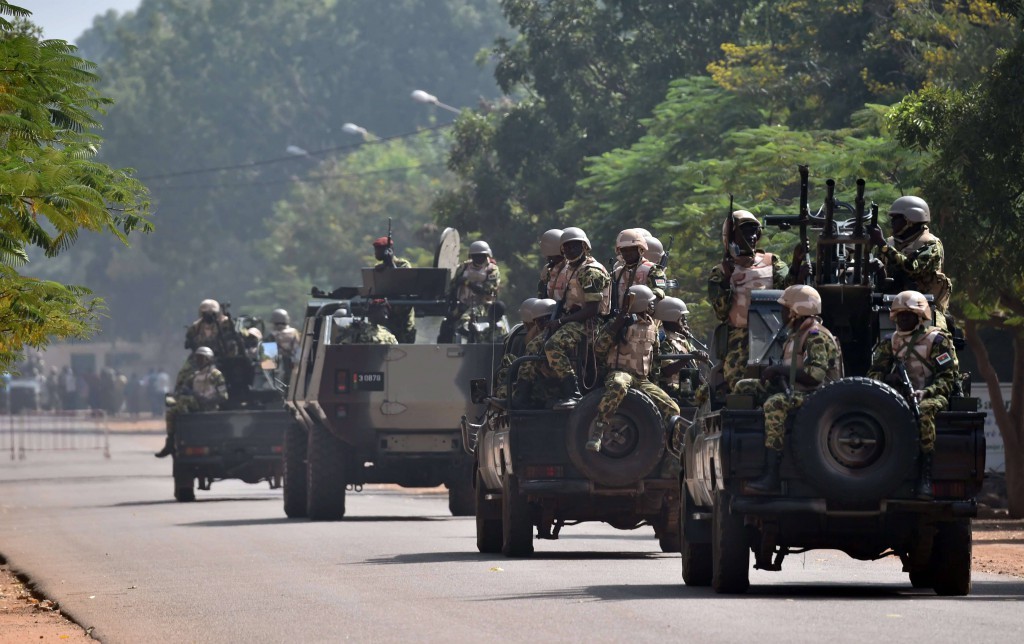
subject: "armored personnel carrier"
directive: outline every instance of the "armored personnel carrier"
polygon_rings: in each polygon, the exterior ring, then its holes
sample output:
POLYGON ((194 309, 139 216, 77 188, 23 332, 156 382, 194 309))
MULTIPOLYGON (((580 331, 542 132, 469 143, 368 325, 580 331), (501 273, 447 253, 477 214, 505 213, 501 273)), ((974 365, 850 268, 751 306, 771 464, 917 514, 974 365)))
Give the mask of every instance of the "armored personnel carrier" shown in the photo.
MULTIPOLYGON (((985 455, 984 420, 976 399, 969 397, 969 379, 950 400, 949 409, 938 414, 932 478, 932 500, 921 500, 915 493, 918 471, 918 426, 907 397, 892 386, 865 377, 875 343, 894 330, 888 316, 890 300, 868 267, 869 251, 863 180, 859 182, 850 222, 836 222, 836 211, 842 209, 830 180, 822 217, 809 215, 805 173, 800 215, 768 217, 766 224, 802 227, 804 240, 808 229, 818 230, 813 284, 821 295, 823 323, 842 344, 846 377, 819 387, 787 420, 780 492, 764 494, 747 486, 761 475, 764 458, 764 414, 749 396, 723 395, 713 387, 711 405, 702 409, 685 435, 679 501, 683 582, 689 585, 711 585, 717 592, 738 593, 748 589, 750 553, 758 570, 779 570, 786 555, 824 548, 837 549, 860 561, 898 555, 913 587, 932 588, 940 595, 965 595, 971 588, 971 518, 977 513, 976 498, 982 482, 985 455)), ((748 376, 757 377, 766 366, 781 358, 779 290, 754 291, 748 318, 750 333, 748 376)))
POLYGON ((419 341, 435 337, 441 320, 449 313, 448 286, 459 260, 460 242, 457 230, 445 229, 438 247, 433 268, 362 269, 363 285, 339 288, 310 302, 303 325, 300 354, 292 376, 286 404, 293 418, 284 436, 284 507, 286 516, 335 521, 344 517, 346 494, 370 483, 387 483, 410 487, 434 487, 444 484, 448 489, 450 510, 454 516, 472 515, 475 509, 472 482, 472 460, 464 450, 458 419, 464 414, 480 414, 480 407, 469 399, 469 382, 492 372, 501 344, 448 344, 426 343, 385 345, 341 343, 344 327, 358 323, 372 298, 387 298, 391 305, 415 307, 419 341))

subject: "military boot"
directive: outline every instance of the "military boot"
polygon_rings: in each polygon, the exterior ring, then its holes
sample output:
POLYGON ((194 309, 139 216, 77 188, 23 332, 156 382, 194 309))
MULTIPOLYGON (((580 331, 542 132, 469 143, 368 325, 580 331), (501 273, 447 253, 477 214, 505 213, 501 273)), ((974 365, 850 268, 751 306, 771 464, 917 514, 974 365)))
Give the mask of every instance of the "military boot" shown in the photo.
POLYGON ((766 449, 762 476, 748 483, 747 487, 755 491, 765 493, 776 493, 781 491, 779 471, 782 458, 782 450, 766 449))
POLYGON ((153 455, 158 458, 163 458, 172 454, 173 452, 173 434, 168 434, 164 445, 162 449, 158 452, 153 455))
POLYGON ((556 410, 569 409, 575 408, 582 396, 579 390, 578 378, 574 375, 570 375, 562 379, 560 383, 560 398, 555 403, 552 408, 556 410))
POLYGON ((920 500, 930 500, 933 498, 931 477, 932 473, 933 452, 921 452, 919 459, 919 474, 917 483, 915 487, 916 493, 916 497, 920 500))
POLYGON ((604 434, 609 427, 607 423, 600 421, 595 421, 591 427, 587 443, 585 447, 588 451, 599 452, 601 448, 604 434))

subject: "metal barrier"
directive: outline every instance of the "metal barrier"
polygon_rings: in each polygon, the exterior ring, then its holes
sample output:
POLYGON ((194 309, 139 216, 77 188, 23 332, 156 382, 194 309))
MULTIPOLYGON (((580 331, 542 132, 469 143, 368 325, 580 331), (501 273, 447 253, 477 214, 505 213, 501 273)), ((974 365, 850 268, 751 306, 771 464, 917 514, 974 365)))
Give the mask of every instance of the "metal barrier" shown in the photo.
POLYGON ((110 458, 108 418, 104 411, 78 410, 59 412, 30 412, 0 416, 0 451, 9 451, 11 460, 25 460, 27 452, 100 450, 105 458, 110 458))

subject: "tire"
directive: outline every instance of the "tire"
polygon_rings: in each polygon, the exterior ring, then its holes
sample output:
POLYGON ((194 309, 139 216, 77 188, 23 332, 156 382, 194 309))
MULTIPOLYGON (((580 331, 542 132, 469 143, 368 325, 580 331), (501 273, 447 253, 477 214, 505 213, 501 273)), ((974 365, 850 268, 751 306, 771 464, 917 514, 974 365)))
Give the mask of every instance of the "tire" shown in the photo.
POLYGON ((809 396, 797 412, 793 426, 791 442, 795 465, 811 485, 829 501, 845 503, 875 502, 896 490, 914 471, 918 450, 918 427, 907 404, 900 394, 886 384, 866 378, 844 378, 826 385, 809 396))
POLYGON ((176 474, 174 477, 174 498, 179 502, 195 502, 194 477, 190 475, 176 474))
POLYGON ((288 518, 302 518, 307 516, 307 467, 306 462, 308 439, 307 433, 303 427, 296 422, 289 424, 285 430, 284 443, 283 470, 283 489, 284 511, 288 518))
POLYGON ((930 570, 924 570, 912 571, 909 573, 909 577, 912 587, 916 589, 930 589, 934 587, 932 571, 930 570))
POLYGON ((517 557, 528 556, 534 552, 533 539, 533 527, 528 499, 519 492, 518 479, 514 474, 506 473, 503 482, 502 505, 502 553, 509 557, 517 557))
POLYGON ((494 554, 502 552, 503 544, 503 522, 501 518, 489 518, 495 511, 490 506, 494 504, 485 499, 486 491, 482 478, 478 472, 476 476, 475 495, 476 535, 478 552, 488 554, 494 554))
POLYGON ((471 465, 456 467, 454 475, 455 479, 447 483, 448 491, 448 505, 450 513, 455 517, 464 516, 474 516, 476 509, 476 500, 473 483, 473 469, 471 465))
POLYGON ((664 436, 661 416, 656 406, 646 395, 635 389, 629 390, 612 420, 614 438, 605 442, 600 452, 596 453, 585 449, 591 426, 597 415, 599 403, 605 390, 601 387, 587 394, 570 414, 566 436, 566 447, 570 460, 576 468, 592 481, 607 487, 620 487, 632 485, 649 475, 660 464, 664 451, 664 436))
POLYGON ((345 512, 345 461, 344 444, 323 427, 314 423, 309 432, 307 459, 307 516, 312 521, 335 521, 341 519, 345 512))
POLYGON ((686 518, 693 508, 693 503, 683 482, 680 492, 679 532, 682 567, 682 579, 687 586, 704 587, 711 585, 713 570, 712 548, 711 544, 699 543, 692 543, 686 538, 685 525, 686 518))
POLYGON ((971 523, 969 519, 963 519, 938 524, 934 541, 930 565, 930 570, 934 588, 937 594, 943 596, 964 596, 970 594, 972 586, 971 575, 972 545, 971 523))
POLYGON ((750 549, 746 539, 745 529, 742 516, 731 513, 729 509, 730 496, 719 490, 716 495, 713 511, 712 544, 712 586, 716 593, 738 594, 746 592, 749 587, 749 559, 750 549))

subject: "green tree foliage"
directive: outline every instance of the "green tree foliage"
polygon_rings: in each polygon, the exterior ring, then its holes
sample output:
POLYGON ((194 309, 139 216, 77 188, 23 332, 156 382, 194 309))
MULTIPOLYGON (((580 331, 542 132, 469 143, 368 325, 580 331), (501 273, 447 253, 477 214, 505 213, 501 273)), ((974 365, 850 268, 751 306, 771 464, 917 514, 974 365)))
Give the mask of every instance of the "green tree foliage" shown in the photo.
POLYGON ((37 254, 49 259, 68 251, 78 239, 81 231, 106 233, 125 245, 131 232, 150 229, 145 188, 126 170, 117 170, 94 160, 101 140, 94 133, 98 115, 110 101, 94 90, 93 64, 76 56, 76 49, 62 40, 39 40, 38 30, 26 22, 31 12, 0 0, 0 371, 9 367, 24 346, 44 347, 51 338, 86 337, 95 325, 103 303, 84 288, 26 276, 23 272, 33 270, 29 258, 37 254))
POLYGON ((420 266, 430 266, 440 231, 432 223, 429 209, 432 199, 451 179, 444 167, 445 141, 436 132, 424 132, 413 139, 369 142, 347 156, 322 162, 305 180, 293 187, 288 196, 276 204, 266 239, 260 247, 267 264, 277 268, 260 277, 246 305, 269 309, 282 304, 300 312, 313 283, 328 290, 336 286, 361 284, 360 267, 375 265, 371 241, 387 234, 388 217, 392 218, 396 254, 420 266))
POLYGON ((409 100, 410 91, 421 87, 456 105, 474 104, 479 96, 495 93, 488 69, 474 65, 474 55, 506 29, 494 0, 230 0, 144 0, 133 14, 102 16, 80 40, 81 48, 98 62, 104 81, 101 89, 118 100, 103 122, 106 134, 105 160, 135 167, 150 188, 163 222, 161 234, 140 243, 127 263, 97 243, 78 270, 84 269, 99 292, 109 294, 112 321, 104 330, 130 336, 155 327, 173 328, 191 320, 197 302, 206 297, 241 301, 260 276, 279 272, 257 249, 275 204, 325 156, 319 150, 355 148, 359 140, 341 130, 344 123, 352 121, 383 137, 411 132, 430 124, 438 111, 409 100), (290 144, 310 151, 314 157, 289 157, 285 151, 290 144), (214 173, 201 170, 226 166, 235 168, 214 173))

